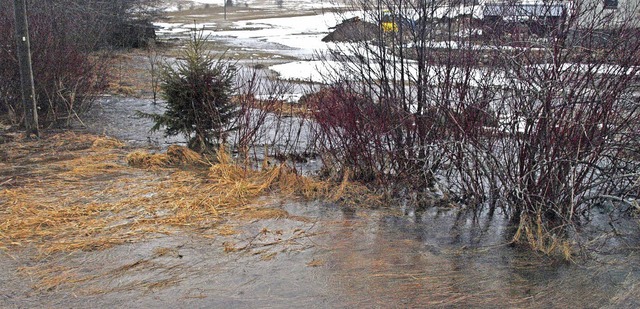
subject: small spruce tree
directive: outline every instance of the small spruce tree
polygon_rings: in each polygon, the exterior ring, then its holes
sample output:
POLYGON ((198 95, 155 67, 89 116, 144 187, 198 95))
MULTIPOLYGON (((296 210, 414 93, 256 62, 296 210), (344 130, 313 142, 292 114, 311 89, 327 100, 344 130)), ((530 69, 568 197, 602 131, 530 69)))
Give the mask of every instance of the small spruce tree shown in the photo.
POLYGON ((224 139, 226 134, 236 129, 231 125, 237 114, 237 108, 231 103, 231 97, 235 93, 234 82, 236 71, 235 65, 220 57, 215 60, 205 48, 206 39, 201 32, 195 32, 183 53, 183 59, 175 62, 163 65, 160 88, 163 96, 167 104, 167 108, 164 114, 141 114, 153 119, 155 123, 151 130, 157 131, 165 127, 165 136, 184 135, 188 142, 188 147, 199 152, 211 152, 224 139))

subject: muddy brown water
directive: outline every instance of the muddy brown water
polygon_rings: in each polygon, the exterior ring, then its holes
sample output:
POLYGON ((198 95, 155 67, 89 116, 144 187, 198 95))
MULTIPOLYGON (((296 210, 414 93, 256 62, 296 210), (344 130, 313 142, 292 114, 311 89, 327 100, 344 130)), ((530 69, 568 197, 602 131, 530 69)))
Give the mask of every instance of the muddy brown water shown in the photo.
MULTIPOLYGON (((390 308, 475 308, 640 308, 640 265, 637 222, 625 222, 624 229, 613 231, 606 223, 608 214, 595 213, 596 228, 585 233, 587 240, 596 242, 589 249, 589 257, 570 263, 538 254, 523 248, 508 245, 511 236, 505 217, 499 211, 475 213, 457 209, 430 208, 418 211, 390 204, 386 209, 348 208, 326 203, 301 203, 292 201, 273 205, 287 211, 292 217, 244 222, 229 222, 238 233, 211 239, 187 232, 151 236, 145 241, 121 245, 102 251, 76 252, 52 256, 44 261, 33 262, 28 252, 0 252, 0 308, 390 308), (61 277, 56 285, 42 285, 40 275, 18 268, 48 265, 61 277), (631 235, 627 237, 602 237, 615 233, 631 235)), ((115 137, 137 146, 164 148, 168 145, 185 142, 179 137, 166 139, 161 133, 150 133, 151 120, 135 117, 135 111, 162 113, 162 104, 155 105, 146 99, 107 97, 99 99, 94 108, 83 120, 88 131, 115 137)))
MULTIPOLYGON (((293 217, 236 223, 236 235, 206 239, 187 233, 179 233, 153 238, 141 243, 129 244, 98 252, 82 252, 53 258, 52 265, 71 269, 77 282, 66 283, 49 290, 35 287, 38 278, 15 270, 21 259, 0 255, 3 265, 0 283, 0 307, 17 308, 45 307, 50 308, 92 307, 113 308, 296 308, 300 307, 321 308, 515 307, 630 308, 640 307, 640 259, 638 255, 638 225, 636 220, 617 220, 615 231, 608 225, 610 213, 594 211, 594 227, 584 231, 584 243, 591 243, 587 258, 577 257, 573 263, 547 257, 526 249, 508 245, 511 236, 505 216, 498 211, 494 213, 435 208, 418 211, 391 205, 387 209, 345 208, 330 204, 289 202, 277 205, 290 213, 293 217), (628 237, 601 237, 618 233, 628 237)), ((161 112, 161 107, 147 100, 111 97, 102 100, 85 122, 91 131, 116 137, 134 144, 161 146, 182 141, 149 133, 150 120, 136 118, 133 111, 161 112)))
POLYGON ((389 209, 345 208, 330 204, 291 202, 277 205, 292 214, 290 218, 258 220, 236 226, 237 234, 208 239, 181 232, 96 252, 79 252, 51 258, 48 262, 74 270, 70 280, 50 290, 32 288, 36 278, 14 271, 15 261, 5 255, 0 255, 3 264, 1 282, 0 308, 333 308, 428 308, 432 307, 533 308, 634 308, 640 305, 638 256, 623 251, 600 259, 591 259, 578 264, 562 262, 507 245, 504 217, 499 214, 478 216, 452 209, 432 209, 416 213, 399 212, 389 209))

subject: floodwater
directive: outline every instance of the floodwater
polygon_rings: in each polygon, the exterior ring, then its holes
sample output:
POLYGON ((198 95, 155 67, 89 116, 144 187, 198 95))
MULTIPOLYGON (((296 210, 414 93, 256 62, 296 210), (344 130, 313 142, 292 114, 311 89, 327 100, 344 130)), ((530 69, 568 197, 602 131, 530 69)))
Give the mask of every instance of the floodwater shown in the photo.
POLYGON ((90 132, 95 134, 104 135, 117 138, 132 145, 142 147, 154 147, 165 148, 169 145, 174 144, 185 144, 184 138, 180 136, 170 137, 164 137, 163 131, 153 132, 150 131, 154 123, 152 119, 142 118, 137 115, 137 112, 152 114, 161 114, 165 112, 164 103, 160 102, 154 105, 151 99, 130 98, 114 96, 109 96, 98 98, 88 113, 83 116, 83 124, 77 124, 90 132))
MULTIPOLYGON (((63 282, 50 289, 38 285, 38 276, 15 270, 29 257, 0 255, 0 308, 75 308, 79 307, 118 308, 385 308, 471 307, 562 308, 640 308, 640 265, 637 222, 615 225, 624 229, 614 230, 603 224, 585 233, 588 256, 575 256, 573 263, 552 258, 509 244, 512 235, 503 214, 433 207, 425 210, 405 209, 397 204, 381 209, 342 207, 327 203, 287 201, 271 205, 286 210, 291 215, 285 218, 255 220, 248 222, 228 222, 238 233, 209 239, 187 232, 158 236, 139 243, 120 245, 104 251, 79 252, 51 257, 45 262, 70 271, 63 282), (628 237, 611 237, 614 233, 628 237)), ((162 107, 144 99, 109 97, 100 99, 91 114, 83 119, 89 131, 116 137, 135 145, 164 147, 183 142, 180 137, 166 139, 161 133, 148 133, 152 120, 136 118, 134 111, 161 113, 162 107)), ((594 213, 596 221, 609 215, 594 213)))
MULTIPOLYGON (((162 114, 165 109, 165 102, 160 101, 155 104, 150 99, 114 97, 103 97, 96 101, 92 109, 83 118, 83 125, 77 124, 91 133, 113 137, 138 147, 149 147, 163 150, 172 144, 186 145, 186 141, 183 135, 171 136, 164 136, 164 128, 154 133, 149 130, 154 125, 153 120, 139 117, 137 112, 149 114, 162 114)), ((310 152, 313 147, 309 141, 311 137, 311 130, 309 120, 293 116, 287 117, 278 117, 272 114, 266 114, 254 135, 249 153, 258 162, 263 162, 265 148, 269 152, 269 156, 273 157, 279 154, 293 153, 302 154, 310 152)), ((319 160, 310 157, 303 165, 298 162, 288 162, 296 165, 296 169, 308 172, 313 172, 319 170, 319 160)), ((231 143, 238 141, 237 133, 231 133, 228 138, 231 143)), ((260 117, 257 111, 252 110, 248 116, 253 119, 260 117)), ((252 123, 258 122, 255 119, 252 123)))
MULTIPOLYGON (((51 258, 50 263, 75 270, 67 282, 51 290, 28 288, 33 282, 18 279, 6 266, 2 269, 0 308, 46 307, 51 308, 89 307, 118 308, 370 308, 402 307, 407 308, 444 307, 515 307, 538 308, 564 307, 581 308, 636 308, 640 305, 639 264, 637 255, 625 251, 573 264, 549 258, 509 245, 504 219, 500 214, 476 216, 459 210, 433 208, 426 211, 405 213, 386 209, 346 208, 330 204, 291 202, 277 205, 291 214, 288 218, 257 220, 235 226, 238 234, 208 239, 184 233, 163 236, 140 243, 123 245, 99 252, 83 252, 51 258)), ((11 266, 12 260, 2 255, 2 264, 11 266)))
MULTIPOLYGON (((572 263, 549 257, 509 244, 512 236, 505 217, 498 209, 494 212, 432 207, 419 211, 398 204, 376 209, 364 205, 354 208, 319 202, 274 201, 268 206, 285 210, 289 215, 281 218, 226 222, 236 233, 229 236, 203 237, 198 232, 178 231, 172 234, 151 236, 145 241, 116 246, 107 250, 58 254, 36 263, 26 251, 0 255, 0 308, 352 308, 501 307, 534 308, 568 307, 583 308, 640 308, 639 225, 633 220, 614 220, 615 231, 606 224, 594 224, 593 231, 583 231, 586 257, 577 255, 572 263), (43 284, 41 272, 50 269, 54 280, 43 284), (37 266, 33 271, 19 268, 25 266, 37 266)), ((181 139, 166 139, 160 134, 147 133, 152 121, 135 117, 134 111, 162 112, 162 105, 153 105, 150 100, 110 97, 102 99, 84 121, 90 131, 115 137, 142 146, 155 145, 161 148, 181 139)), ((594 223, 609 221, 609 214, 594 212, 594 223)))
MULTIPOLYGON (((436 307, 597 308, 640 308, 640 265, 637 222, 624 223, 625 231, 608 229, 584 234, 593 236, 586 240, 588 257, 576 256, 572 263, 552 258, 509 244, 511 236, 505 217, 498 211, 493 214, 435 207, 417 211, 390 204, 388 209, 346 208, 330 204, 286 202, 275 205, 289 212, 289 218, 233 222, 237 234, 209 239, 185 232, 153 238, 141 243, 128 244, 97 252, 81 252, 50 258, 49 264, 72 270, 65 282, 50 290, 38 286, 38 277, 16 271, 25 258, 0 255, 0 308, 61 308, 84 307, 111 308, 349 308, 393 307, 416 308, 436 307), (609 237, 616 233, 623 233, 629 237, 609 237)), ((135 145, 165 147, 170 144, 183 142, 180 137, 166 138, 160 133, 148 133, 152 121, 135 117, 135 110, 151 113, 162 113, 162 105, 152 105, 150 100, 113 97, 99 99, 96 107, 84 121, 90 131, 115 137, 135 145)), ((608 215, 596 213, 604 223, 608 215)))

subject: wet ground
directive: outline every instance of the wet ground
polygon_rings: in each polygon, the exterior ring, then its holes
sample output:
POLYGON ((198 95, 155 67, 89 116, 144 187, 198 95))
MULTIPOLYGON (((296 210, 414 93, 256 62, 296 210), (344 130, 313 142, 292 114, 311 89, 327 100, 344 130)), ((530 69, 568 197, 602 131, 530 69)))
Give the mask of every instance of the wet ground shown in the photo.
MULTIPOLYGON (((601 241, 587 259, 577 255, 574 262, 565 262, 556 257, 551 258, 509 245, 512 234, 508 231, 505 217, 497 211, 493 216, 454 209, 431 208, 423 211, 404 210, 398 205, 388 205, 387 209, 347 208, 325 203, 284 202, 272 206, 284 209, 291 215, 287 218, 236 222, 238 234, 209 239, 188 233, 178 233, 96 252, 79 252, 52 258, 50 262, 57 267, 67 267, 80 275, 80 280, 50 289, 34 288, 39 277, 30 277, 14 270, 25 258, 1 255, 2 265, 0 307, 47 307, 52 308, 85 307, 121 308, 176 307, 206 308, 217 307, 249 308, 262 307, 272 308, 295 307, 329 308, 366 307, 536 307, 633 308, 640 305, 640 267, 637 242, 621 241, 614 237, 601 241)), ((159 111, 146 99, 108 98, 102 101, 97 115, 101 121, 92 122, 94 132, 102 132, 140 146, 151 144, 161 147, 181 140, 166 139, 160 134, 147 133, 148 121, 122 112, 124 106, 145 111, 159 111)), ((638 235, 637 229, 629 228, 624 232, 638 235)))
MULTIPOLYGON (((433 208, 418 211, 395 205, 376 210, 364 205, 354 208, 327 203, 286 201, 271 203, 271 207, 284 210, 289 214, 281 218, 228 221, 237 233, 209 238, 188 231, 179 231, 166 235, 152 235, 146 240, 120 245, 101 251, 83 251, 55 254, 42 261, 33 260, 29 251, 0 251, 0 308, 315 308, 392 307, 415 308, 437 307, 598 308, 636 308, 640 306, 640 267, 638 251, 637 227, 615 233, 628 233, 631 237, 594 239, 588 257, 576 256, 572 263, 548 257, 509 244, 511 237, 505 217, 497 211, 492 216, 488 212, 476 213, 457 209, 433 208), (43 284, 40 279, 47 268, 59 275, 59 282, 43 284)), ((162 107, 145 98, 101 97, 90 115, 83 119, 90 132, 112 136, 137 146, 165 148, 168 144, 181 143, 181 138, 166 138, 160 133, 148 133, 152 121, 135 117, 135 110, 153 113, 162 111, 162 107)), ((290 48, 282 56, 292 57, 290 48)), ((608 228, 604 231, 611 235, 615 232, 608 228)))
POLYGON ((150 130, 154 123, 151 119, 142 118, 137 115, 137 111, 150 114, 162 114, 164 111, 164 102, 159 102, 155 105, 151 99, 143 98, 131 98, 116 96, 106 96, 98 99, 94 104, 91 111, 83 117, 83 122, 84 126, 77 124, 81 128, 83 127, 92 133, 114 137, 135 146, 165 148, 169 145, 176 144, 185 144, 184 138, 180 136, 165 137, 162 131, 152 132, 150 130))
MULTIPOLYGON (((170 234, 149 235, 148 239, 120 245, 105 250, 69 252, 53 254, 43 261, 34 259, 28 249, 20 251, 1 250, 0 258, 0 308, 170 308, 174 307, 205 308, 280 308, 303 307, 317 308, 388 307, 422 308, 426 307, 633 308, 640 306, 640 258, 638 254, 638 226, 636 220, 616 221, 616 231, 602 223, 585 243, 590 245, 587 257, 576 255, 571 263, 556 257, 549 257, 509 244, 512 236, 505 218, 499 211, 476 213, 455 208, 404 209, 400 204, 374 209, 364 204, 354 208, 321 202, 271 201, 266 206, 286 211, 282 217, 267 219, 231 220, 225 223, 236 232, 211 238, 186 230, 177 230, 170 234)), ((150 141, 160 147, 180 140, 166 140, 160 135, 147 134, 149 122, 123 110, 161 111, 148 100, 111 97, 102 100, 93 120, 87 119, 92 131, 106 134, 144 147, 150 141)), ((608 213, 595 213, 595 221, 607 222, 608 213)))
POLYGON ((237 227, 241 232, 235 235, 208 239, 181 233, 156 238, 140 243, 121 245, 104 251, 71 253, 50 258, 51 264, 75 270, 66 283, 49 290, 44 287, 32 288, 38 277, 18 276, 11 270, 16 262, 6 255, 0 257, 3 263, 0 304, 4 308, 68 308, 72 307, 129 308, 300 308, 442 307, 599 308, 636 308, 640 303, 638 256, 621 254, 607 258, 607 262, 593 260, 578 264, 565 263, 506 245, 502 216, 472 218, 455 210, 433 209, 418 215, 395 214, 389 210, 355 209, 320 203, 285 203, 280 206, 291 214, 289 218, 258 220, 237 227))

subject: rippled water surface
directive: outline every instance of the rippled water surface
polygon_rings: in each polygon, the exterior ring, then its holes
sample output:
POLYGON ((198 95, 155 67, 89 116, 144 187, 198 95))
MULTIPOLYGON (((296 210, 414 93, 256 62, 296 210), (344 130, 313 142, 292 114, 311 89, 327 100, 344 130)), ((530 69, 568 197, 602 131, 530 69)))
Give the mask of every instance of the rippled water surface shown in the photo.
MULTIPOLYGON (((638 237, 609 237, 616 233, 639 235, 636 222, 621 224, 626 230, 613 230, 605 223, 607 214, 594 213, 595 231, 586 233, 585 243, 600 244, 589 248, 587 257, 576 256, 574 263, 551 258, 509 244, 512 236, 505 218, 499 211, 478 213, 455 209, 431 208, 419 211, 390 206, 386 209, 346 208, 330 204, 286 202, 275 205, 291 214, 286 218, 233 223, 238 233, 211 239, 180 233, 154 238, 141 243, 118 246, 105 251, 77 253, 56 258, 57 263, 76 270, 76 278, 85 278, 52 290, 34 290, 14 268, 20 263, 7 255, 0 255, 4 267, 0 274, 0 307, 46 307, 61 308, 84 307, 135 308, 316 308, 391 307, 420 308, 431 307, 610 308, 640 308, 640 263, 637 251, 638 237), (595 238, 605 232, 607 237, 595 238)), ((183 141, 179 138, 164 138, 161 133, 148 133, 152 121, 136 118, 135 111, 162 113, 162 105, 152 105, 149 100, 111 97, 100 99, 85 122, 91 132, 110 135, 140 146, 155 145, 161 147, 183 141)))
POLYGON ((258 220, 237 227, 240 232, 234 235, 208 239, 181 234, 159 237, 142 243, 119 246, 102 252, 76 253, 59 259, 61 264, 77 268, 77 273, 101 275, 48 291, 21 292, 20 285, 8 285, 14 275, 3 276, 5 293, 0 303, 3 307, 126 307, 257 308, 310 307, 314 308, 355 307, 516 307, 633 308, 640 305, 638 257, 634 254, 622 251, 574 263, 566 263, 508 245, 503 217, 499 214, 478 216, 454 210, 434 209, 425 212, 405 214, 389 210, 353 209, 318 203, 286 203, 279 206, 290 213, 289 218, 258 220))

